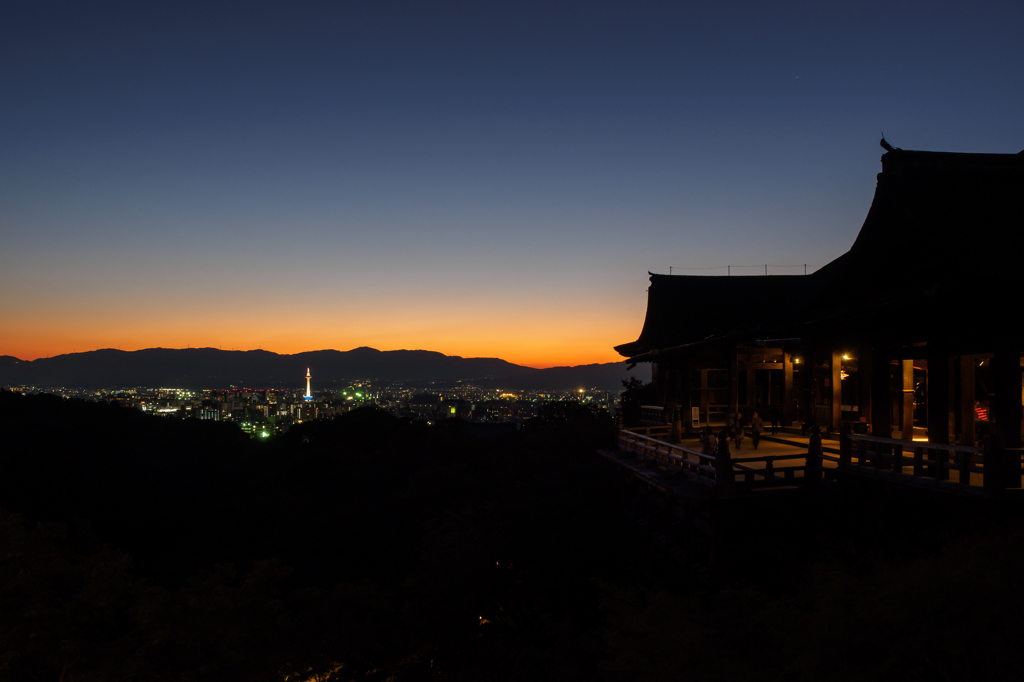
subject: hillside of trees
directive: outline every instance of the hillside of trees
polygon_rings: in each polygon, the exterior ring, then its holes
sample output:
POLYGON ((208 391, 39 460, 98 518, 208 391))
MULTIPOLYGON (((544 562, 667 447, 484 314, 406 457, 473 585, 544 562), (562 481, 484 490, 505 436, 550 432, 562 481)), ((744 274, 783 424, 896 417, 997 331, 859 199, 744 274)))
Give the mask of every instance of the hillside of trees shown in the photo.
POLYGON ((1007 679, 1020 669, 1017 654, 1023 602, 1015 582, 1024 566, 1024 532, 1014 509, 898 500, 840 490, 756 510, 738 521, 729 571, 716 576, 698 556, 680 561, 649 502, 594 452, 613 443, 615 429, 608 416, 575 404, 551 403, 521 431, 485 440, 475 439, 458 419, 432 425, 402 421, 370 407, 334 420, 303 424, 271 442, 253 441, 231 424, 160 419, 113 405, 0 392, 0 680, 475 680, 1007 679))

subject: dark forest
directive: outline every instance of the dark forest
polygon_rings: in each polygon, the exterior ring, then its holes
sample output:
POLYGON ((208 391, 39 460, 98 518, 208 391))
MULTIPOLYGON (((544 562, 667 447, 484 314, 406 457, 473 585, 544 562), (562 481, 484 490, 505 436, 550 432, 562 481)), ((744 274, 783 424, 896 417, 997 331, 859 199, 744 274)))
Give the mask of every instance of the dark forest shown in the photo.
POLYGON ((519 431, 481 440, 458 419, 427 426, 364 407, 331 421, 305 423, 268 442, 256 442, 229 423, 154 418, 119 406, 0 391, 0 680, 594 680, 1009 679, 1018 668, 1024 601, 1017 583, 1024 568, 1024 535, 1019 517, 995 503, 899 496, 833 485, 782 502, 749 504, 734 515, 721 559, 710 563, 707 547, 659 516, 658 507, 594 453, 614 440, 612 419, 579 404, 550 403, 519 431))

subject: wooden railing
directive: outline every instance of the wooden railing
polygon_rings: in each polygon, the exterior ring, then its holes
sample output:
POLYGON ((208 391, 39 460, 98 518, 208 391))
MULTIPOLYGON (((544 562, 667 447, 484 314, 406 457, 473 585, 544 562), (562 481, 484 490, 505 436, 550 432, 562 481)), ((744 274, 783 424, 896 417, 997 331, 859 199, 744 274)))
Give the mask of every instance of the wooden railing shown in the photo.
POLYGON ((808 471, 817 472, 816 476, 820 479, 822 469, 820 465, 816 467, 809 467, 808 454, 779 455, 756 457, 744 457, 740 462, 733 462, 737 482, 752 488, 764 488, 799 485, 809 482, 815 478, 815 473, 808 474, 808 471), (748 465, 759 462, 764 462, 764 469, 758 469, 748 465))
POLYGON ((739 461, 728 458, 722 462, 717 455, 706 454, 697 450, 659 440, 641 432, 643 428, 620 429, 619 436, 619 451, 631 453, 672 473, 677 473, 686 479, 709 487, 732 488, 752 490, 804 484, 821 479, 822 473, 821 461, 817 461, 808 453, 754 457, 745 457, 739 461), (763 470, 749 465, 756 463, 764 463, 763 470))
POLYGON ((699 451, 658 440, 650 436, 636 432, 641 429, 621 429, 619 433, 619 451, 632 453, 645 460, 654 461, 682 474, 688 480, 708 486, 714 486, 716 482, 715 457, 704 454, 699 451))
POLYGON ((641 418, 641 422, 648 425, 662 425, 666 423, 666 415, 663 407, 655 405, 640 405, 641 418))
POLYGON ((653 437, 658 436, 668 436, 671 431, 671 426, 666 424, 661 424, 657 425, 653 425, 629 427, 629 432, 639 433, 644 435, 653 437))
POLYGON ((916 479, 920 482, 926 479, 937 484, 953 485, 963 488, 974 487, 983 489, 985 472, 983 450, 974 447, 909 441, 867 435, 845 434, 841 442, 839 464, 841 468, 872 469, 880 475, 888 474, 897 479, 916 479))
POLYGON ((999 448, 996 441, 988 442, 984 448, 910 441, 855 434, 842 434, 838 456, 825 452, 816 455, 811 452, 732 459, 730 455, 723 458, 680 445, 666 442, 655 437, 667 435, 668 427, 638 427, 619 430, 618 444, 621 452, 632 453, 641 459, 702 486, 755 491, 769 488, 806 485, 822 480, 825 461, 836 467, 830 470, 854 472, 907 484, 921 485, 965 492, 990 494, 1009 489, 1022 489, 1024 448, 999 448))
POLYGON ((1003 490, 1021 488, 1021 448, 1000 448, 996 440, 990 438, 985 448, 900 440, 866 435, 845 434, 841 442, 839 467, 869 472, 878 477, 895 479, 910 483, 967 491, 992 493, 1003 490))

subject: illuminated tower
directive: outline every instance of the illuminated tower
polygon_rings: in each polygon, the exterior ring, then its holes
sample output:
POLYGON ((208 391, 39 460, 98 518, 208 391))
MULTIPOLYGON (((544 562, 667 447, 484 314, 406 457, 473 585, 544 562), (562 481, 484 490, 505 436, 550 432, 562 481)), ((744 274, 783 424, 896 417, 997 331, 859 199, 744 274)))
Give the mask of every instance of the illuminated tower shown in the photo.
POLYGON ((310 385, 311 376, 309 368, 307 368, 307 373, 306 377, 307 385, 306 392, 305 397, 304 395, 305 400, 312 400, 310 385))

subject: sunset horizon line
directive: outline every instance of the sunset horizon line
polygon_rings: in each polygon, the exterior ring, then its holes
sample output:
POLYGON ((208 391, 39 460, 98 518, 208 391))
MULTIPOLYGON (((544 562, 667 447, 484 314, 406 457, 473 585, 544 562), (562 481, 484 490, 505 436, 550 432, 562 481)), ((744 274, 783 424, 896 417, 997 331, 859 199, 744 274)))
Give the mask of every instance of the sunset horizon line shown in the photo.
POLYGON ((226 349, 222 347, 205 345, 197 346, 174 347, 157 345, 134 348, 126 348, 113 346, 99 347, 81 351, 76 349, 65 352, 24 356, 0 353, 0 357, 10 357, 19 362, 32 362, 66 356, 107 351, 130 353, 152 350, 186 351, 191 350, 212 350, 224 352, 246 352, 262 351, 281 356, 289 356, 328 351, 344 353, 365 349, 383 353, 388 352, 423 352, 438 353, 447 357, 469 359, 495 359, 504 361, 514 365, 536 369, 549 369, 559 367, 575 367, 598 364, 610 364, 618 361, 614 360, 603 361, 599 360, 585 361, 569 364, 555 362, 547 363, 529 363, 517 362, 497 354, 487 355, 469 355, 440 351, 427 348, 404 348, 382 349, 363 344, 346 350, 334 348, 321 348, 291 352, 283 352, 261 347, 243 349, 234 347, 226 349))

